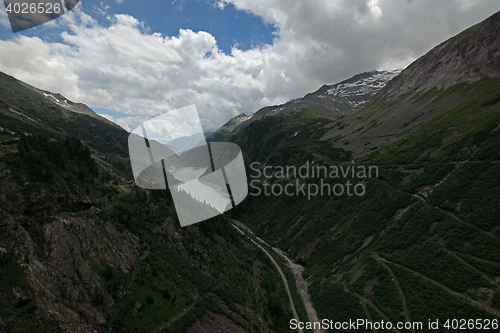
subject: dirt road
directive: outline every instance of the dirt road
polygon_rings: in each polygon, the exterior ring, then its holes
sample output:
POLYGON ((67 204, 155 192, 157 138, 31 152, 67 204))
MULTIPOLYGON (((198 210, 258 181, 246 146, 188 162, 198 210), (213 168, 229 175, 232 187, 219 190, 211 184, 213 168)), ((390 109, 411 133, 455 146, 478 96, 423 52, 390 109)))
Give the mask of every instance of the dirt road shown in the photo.
MULTIPOLYGON (((290 306, 291 309, 295 319, 298 321, 300 321, 296 312, 295 306, 293 301, 287 281, 285 276, 283 272, 272 256, 270 255, 268 251, 264 249, 261 245, 256 242, 251 238, 247 236, 247 238, 251 241, 257 246, 268 256, 275 266, 279 273, 284 283, 285 288, 289 298, 290 306)), ((241 234, 246 236, 246 234, 237 226, 233 224, 233 227, 241 234)), ((300 333, 304 333, 303 332, 300 328, 299 331, 300 333)))
MULTIPOLYGON (((254 237, 262 244, 272 248, 279 256, 283 258, 287 266, 291 269, 295 279, 297 288, 306 310, 309 322, 319 322, 316 311, 313 307, 308 290, 308 283, 304 280, 302 275, 304 270, 303 266, 296 264, 283 253, 280 249, 272 247, 263 240, 255 235, 246 225, 239 221, 235 220, 231 220, 234 226, 240 233, 244 234, 241 229, 245 230, 246 232, 254 237)), ((299 320, 290 294, 288 284, 282 271, 270 254, 261 246, 255 242, 252 238, 247 237, 267 254, 275 265, 280 273, 284 282, 290 299, 290 303, 293 310, 292 310, 296 319, 299 320)), ((324 331, 320 329, 314 329, 313 333, 324 333, 324 331)))
MULTIPOLYGON (((273 248, 273 250, 283 258, 294 275, 296 281, 296 285, 305 307, 309 321, 312 322, 320 322, 320 321, 314 308, 313 307, 310 296, 308 293, 308 283, 303 277, 304 267, 293 262, 278 248, 273 248)), ((313 329, 313 333, 324 333, 323 329, 313 329)))

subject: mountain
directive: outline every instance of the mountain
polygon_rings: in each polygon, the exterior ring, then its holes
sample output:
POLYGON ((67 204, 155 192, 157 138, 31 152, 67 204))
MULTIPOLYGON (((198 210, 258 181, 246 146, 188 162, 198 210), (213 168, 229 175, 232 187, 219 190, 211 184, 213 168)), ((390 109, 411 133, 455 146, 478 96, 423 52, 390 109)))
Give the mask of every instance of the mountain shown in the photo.
POLYGON ((58 93, 52 93, 52 92, 39 89, 24 82, 19 81, 20 84, 33 91, 45 97, 49 100, 58 105, 66 109, 70 110, 74 112, 86 114, 95 118, 99 118, 101 120, 105 120, 109 122, 108 120, 98 115, 91 109, 86 105, 82 103, 75 103, 69 100, 62 95, 58 93))
MULTIPOLYGON (((227 214, 181 229, 169 191, 151 191, 127 184, 127 133, 115 125, 61 106, 9 76, 0 76, 0 303, 0 330, 11 332, 290 332, 290 318, 306 322, 316 318, 345 322, 362 319, 387 323, 411 323, 414 331, 426 330, 427 323, 439 321, 439 331, 455 331, 456 320, 493 327, 500 317, 500 139, 499 12, 430 51, 400 73, 366 73, 282 105, 263 108, 248 120, 245 114, 231 121, 221 136, 241 146, 248 174, 250 196, 227 214)), ((355 331, 374 331, 363 326, 355 331)))
MULTIPOLYGON (((367 104, 334 119, 318 115, 314 108, 287 117, 269 116, 251 123, 229 139, 244 151, 250 185, 250 197, 234 211, 233 217, 250 227, 256 235, 288 255, 296 265, 302 265, 313 305, 320 319, 334 317, 339 323, 356 317, 372 321, 425 323, 438 320, 443 331, 450 318, 484 318, 490 321, 500 319, 500 130, 500 61, 499 46, 500 12, 441 44, 414 62, 380 89, 367 104)), ((332 87, 319 89, 324 96, 332 87)), ((345 87, 330 90, 342 94, 345 87)))
POLYGON ((164 144, 168 145, 171 149, 173 148, 182 152, 189 150, 196 146, 200 141, 204 141, 206 136, 202 133, 195 133, 195 134, 188 136, 181 137, 173 140, 164 144))
POLYGON ((26 133, 44 132, 59 136, 74 136, 86 143, 92 150, 93 155, 101 166, 119 176, 124 180, 132 179, 130 164, 128 160, 127 132, 119 126, 96 114, 84 104, 74 103, 64 98, 60 95, 40 90, 1 72, 0 74, 0 112, 2 116, 1 127, 13 131, 18 131, 26 133))
POLYGON ((436 88, 442 90, 461 83, 473 83, 486 78, 498 78, 500 74, 500 64, 499 60, 500 54, 500 14, 496 13, 486 20, 466 30, 460 34, 442 43, 414 62, 409 66, 381 92, 381 96, 397 98, 403 94, 421 92, 436 88))
POLYGON ((390 71, 372 71, 359 74, 341 82, 333 85, 324 85, 316 91, 308 94, 301 98, 292 100, 280 105, 264 107, 251 115, 241 114, 231 119, 217 131, 208 138, 213 141, 225 141, 231 136, 236 134, 253 122, 266 116, 283 116, 295 114, 305 110, 309 114, 320 115, 324 117, 335 118, 352 113, 372 99, 378 91, 384 87, 386 83, 401 72, 400 70, 394 70, 390 71))
POLYGON ((359 108, 372 100, 375 95, 392 79, 400 74, 402 70, 383 71, 375 71, 367 72, 356 75, 351 78, 334 85, 325 85, 315 92, 305 96, 316 96, 320 98, 325 98, 330 95, 335 98, 343 98, 351 105, 355 108, 359 108))
MULTIPOLYGON (((257 246, 231 226, 224 215, 181 229, 170 192, 144 190, 127 181, 132 178, 128 153, 128 132, 92 113, 87 107, 73 103, 56 94, 39 91, 8 75, 0 75, 0 332, 185 332, 188 328, 193 332, 287 332, 286 318, 296 315, 303 321, 308 317, 297 290, 291 289, 287 294, 286 283, 293 286, 293 274, 287 270, 281 278, 273 261, 257 246), (289 306, 291 296, 296 302, 293 313, 289 306)), ((204 203, 197 201, 197 209, 214 209, 204 203)), ((182 153, 181 161, 197 157, 182 153)))
MULTIPOLYGON (((498 12, 487 20, 468 29, 460 34, 436 47, 410 65, 391 81, 379 93, 375 102, 354 115, 346 117, 332 126, 332 129, 321 139, 335 142, 335 147, 351 150, 355 156, 363 156, 415 132, 425 124, 430 124, 440 119, 447 122, 449 128, 441 128, 428 135, 442 141, 441 150, 468 131, 473 122, 477 123, 481 117, 491 117, 485 113, 485 107, 496 104, 499 98, 496 91, 489 88, 498 81, 500 70, 500 27, 499 23, 500 17, 498 12), (474 120, 466 109, 471 107, 477 103, 474 120)), ((428 146, 429 140, 425 141, 420 147, 428 146)))
MULTIPOLYGON (((249 116, 244 113, 242 113, 237 116, 231 119, 226 123, 219 129, 207 137, 208 140, 219 141, 225 141, 228 136, 230 136, 233 131, 236 128, 243 123, 253 117, 249 116)), ((237 132, 236 130, 235 133, 237 132)))

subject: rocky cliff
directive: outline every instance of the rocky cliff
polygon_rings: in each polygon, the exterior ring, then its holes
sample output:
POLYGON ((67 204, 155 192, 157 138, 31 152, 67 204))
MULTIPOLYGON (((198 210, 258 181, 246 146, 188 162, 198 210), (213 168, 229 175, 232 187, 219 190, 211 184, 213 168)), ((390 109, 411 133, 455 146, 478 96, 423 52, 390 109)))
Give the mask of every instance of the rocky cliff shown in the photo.
POLYGON ((380 71, 373 71, 361 73, 348 79, 332 85, 324 85, 314 92, 307 94, 302 98, 291 100, 283 104, 265 107, 250 115, 241 114, 231 119, 208 138, 214 141, 224 141, 235 135, 255 121, 268 116, 276 116, 305 115, 316 116, 333 119, 351 114, 358 110, 371 101, 378 92, 393 78, 399 74, 402 70, 380 71))
MULTIPOLYGON (((448 127, 439 133, 425 134, 429 137, 439 137, 440 151, 449 145, 467 131, 472 122, 479 122, 481 118, 489 118, 489 108, 494 106, 499 100, 498 83, 500 76, 500 12, 439 45, 411 64, 397 76, 387 83, 370 104, 355 114, 343 118, 331 125, 332 129, 324 135, 323 139, 334 143, 336 147, 352 151, 356 157, 365 156, 380 148, 385 147, 428 124, 448 123, 448 127)), ((438 153, 437 147, 433 152, 438 153)))
MULTIPOLYGON (((98 219, 87 195, 55 193, 53 188, 40 186, 28 196, 23 194, 23 187, 18 183, 4 163, 0 163, 0 170, 0 198, 4 206, 0 220, 0 264, 1 297, 9 302, 15 309, 30 308, 31 318, 38 320, 38 327, 44 330, 56 329, 66 332, 103 332, 108 319, 123 291, 109 289, 102 274, 105 271, 128 275, 139 257, 139 239, 125 230, 118 231, 115 225, 109 221, 98 219), (74 214, 70 212, 80 212, 79 216, 74 214), (19 274, 15 280, 15 271, 19 274)), ((14 319, 4 317, 6 328, 16 331, 24 327, 14 319)))
POLYGON ((500 13, 496 13, 484 21, 468 29, 454 37, 440 44, 408 66, 401 74, 391 81, 380 93, 381 98, 390 96, 394 99, 404 94, 424 91, 434 88, 445 89, 460 83, 472 83, 485 78, 500 78, 500 13))

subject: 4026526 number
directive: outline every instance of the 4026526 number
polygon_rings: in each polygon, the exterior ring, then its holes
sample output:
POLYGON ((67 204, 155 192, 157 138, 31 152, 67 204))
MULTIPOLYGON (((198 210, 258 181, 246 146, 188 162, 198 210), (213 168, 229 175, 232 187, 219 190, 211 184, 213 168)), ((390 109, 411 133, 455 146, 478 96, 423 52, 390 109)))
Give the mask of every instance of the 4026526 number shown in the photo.
POLYGON ((486 319, 451 319, 453 320, 448 319, 443 326, 445 328, 449 330, 471 330, 476 329, 489 330, 493 330, 497 331, 499 327, 498 319, 492 319, 494 320, 486 319))
POLYGON ((6 8, 6 12, 9 14, 54 14, 58 14, 62 12, 61 4, 59 3, 51 4, 53 3, 37 3, 39 4, 31 3, 9 3, 6 8))

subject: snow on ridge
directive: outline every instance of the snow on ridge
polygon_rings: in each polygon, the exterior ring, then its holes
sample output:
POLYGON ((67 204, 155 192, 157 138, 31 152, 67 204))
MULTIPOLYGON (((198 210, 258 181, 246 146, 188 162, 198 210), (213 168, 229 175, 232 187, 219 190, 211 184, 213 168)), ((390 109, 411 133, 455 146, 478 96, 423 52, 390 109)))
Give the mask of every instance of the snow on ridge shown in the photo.
POLYGON ((278 113, 284 109, 284 107, 282 107, 274 109, 267 114, 273 114, 278 113))
POLYGON ((242 122, 243 122, 253 117, 251 116, 253 115, 248 115, 250 116, 244 116, 238 117, 238 120, 242 122))
POLYGON ((334 85, 326 91, 328 95, 335 95, 343 97, 359 96, 368 94, 372 94, 383 88, 387 83, 390 80, 402 71, 398 69, 399 70, 395 70, 375 72, 368 77, 360 79, 354 82, 343 83, 334 85))
POLYGON ((56 101, 56 105, 57 104, 61 103, 56 97, 51 94, 43 93, 45 96, 46 97, 50 99, 52 99, 56 101))

